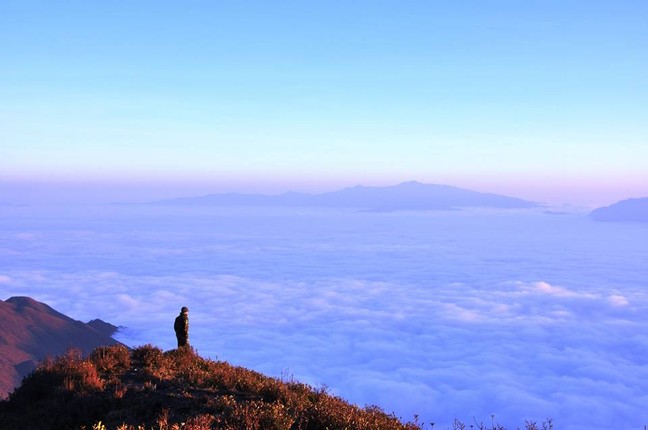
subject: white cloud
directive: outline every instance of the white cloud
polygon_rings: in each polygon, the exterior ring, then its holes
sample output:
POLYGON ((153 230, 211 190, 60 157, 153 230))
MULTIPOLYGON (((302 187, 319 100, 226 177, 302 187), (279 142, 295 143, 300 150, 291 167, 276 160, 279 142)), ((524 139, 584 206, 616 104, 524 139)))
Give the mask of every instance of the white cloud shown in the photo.
POLYGON ((538 282, 534 282, 527 284, 519 283, 520 288, 524 291, 531 293, 549 295, 559 297, 569 297, 592 298, 596 298, 598 295, 585 292, 578 292, 572 291, 567 288, 560 286, 555 286, 543 281, 538 282))
POLYGON ((624 307, 629 305, 630 303, 627 298, 622 295, 615 294, 609 296, 608 299, 612 306, 619 307, 624 307))
POLYGON ((531 287, 536 291, 542 293, 555 295, 560 296, 569 296, 574 294, 564 288, 558 287, 553 286, 545 282, 536 282, 531 284, 531 287))

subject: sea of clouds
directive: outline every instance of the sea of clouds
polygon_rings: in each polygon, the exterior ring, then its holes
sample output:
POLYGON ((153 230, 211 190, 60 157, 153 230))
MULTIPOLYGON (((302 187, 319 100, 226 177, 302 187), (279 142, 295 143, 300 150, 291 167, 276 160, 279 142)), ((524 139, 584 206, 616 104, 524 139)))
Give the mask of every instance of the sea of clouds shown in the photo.
POLYGON ((152 343, 168 350, 176 346, 171 324, 182 305, 190 308, 190 342, 202 355, 255 369, 273 376, 296 379, 330 391, 360 405, 374 404, 408 421, 415 415, 438 428, 449 428, 454 418, 471 423, 496 421, 511 428, 552 417, 557 429, 642 429, 648 419, 648 225, 597 223, 582 215, 551 215, 539 212, 476 212, 370 213, 343 211, 134 206, 70 207, 0 207, 0 299, 26 294, 82 321, 99 318, 121 326, 118 338, 131 346, 152 343))

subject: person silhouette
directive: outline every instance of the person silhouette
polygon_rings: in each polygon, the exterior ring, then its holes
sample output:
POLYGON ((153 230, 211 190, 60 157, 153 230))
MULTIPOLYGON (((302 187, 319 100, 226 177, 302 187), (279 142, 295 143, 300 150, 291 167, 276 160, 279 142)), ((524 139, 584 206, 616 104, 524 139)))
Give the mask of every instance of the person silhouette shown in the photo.
POLYGON ((188 307, 182 307, 180 313, 176 318, 174 324, 174 328, 177 340, 178 348, 184 347, 188 347, 188 332, 189 328, 188 311, 188 307))

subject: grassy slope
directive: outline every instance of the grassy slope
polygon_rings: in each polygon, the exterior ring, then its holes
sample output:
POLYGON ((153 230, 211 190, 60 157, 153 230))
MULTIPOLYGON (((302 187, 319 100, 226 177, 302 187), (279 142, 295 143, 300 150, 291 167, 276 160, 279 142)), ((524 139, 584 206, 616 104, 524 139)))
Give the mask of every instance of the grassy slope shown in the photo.
POLYGON ((374 407, 359 408, 325 392, 294 381, 284 381, 264 376, 256 372, 228 364, 204 359, 188 349, 163 352, 156 347, 144 346, 131 351, 122 346, 98 348, 85 360, 79 352, 72 351, 54 360, 48 360, 26 379, 7 401, 0 403, 0 428, 43 429, 50 428, 55 429, 92 428, 100 422, 108 428, 133 429, 144 428, 167 429, 177 428, 192 429, 352 429, 417 429, 415 424, 406 424, 374 407))

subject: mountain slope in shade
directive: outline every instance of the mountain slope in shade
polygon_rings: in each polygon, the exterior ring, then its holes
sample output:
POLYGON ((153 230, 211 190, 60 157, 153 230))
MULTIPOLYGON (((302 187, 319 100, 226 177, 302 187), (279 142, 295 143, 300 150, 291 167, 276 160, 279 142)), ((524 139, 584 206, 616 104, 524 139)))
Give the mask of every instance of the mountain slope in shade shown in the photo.
POLYGON ((0 301, 0 371, 0 398, 5 397, 21 382, 23 377, 30 373, 38 362, 47 356, 57 356, 72 348, 79 348, 85 355, 98 346, 119 344, 110 336, 117 328, 100 320, 94 320, 89 324, 74 320, 44 304, 27 297, 13 297, 5 301, 0 301))
POLYGON ((488 193, 482 193, 445 185, 424 184, 417 182, 406 182, 395 186, 381 187, 356 186, 338 191, 319 194, 308 194, 291 192, 279 195, 240 194, 236 193, 216 194, 193 198, 180 198, 155 202, 152 204, 173 205, 253 206, 313 207, 334 208, 349 208, 384 211, 401 210, 419 210, 452 209, 474 207, 513 209, 537 207, 536 203, 510 197, 488 193))
POLYGON ((648 222, 648 197, 646 198, 637 198, 624 200, 616 203, 610 206, 599 208, 590 213, 590 217, 596 221, 617 222, 648 222))

